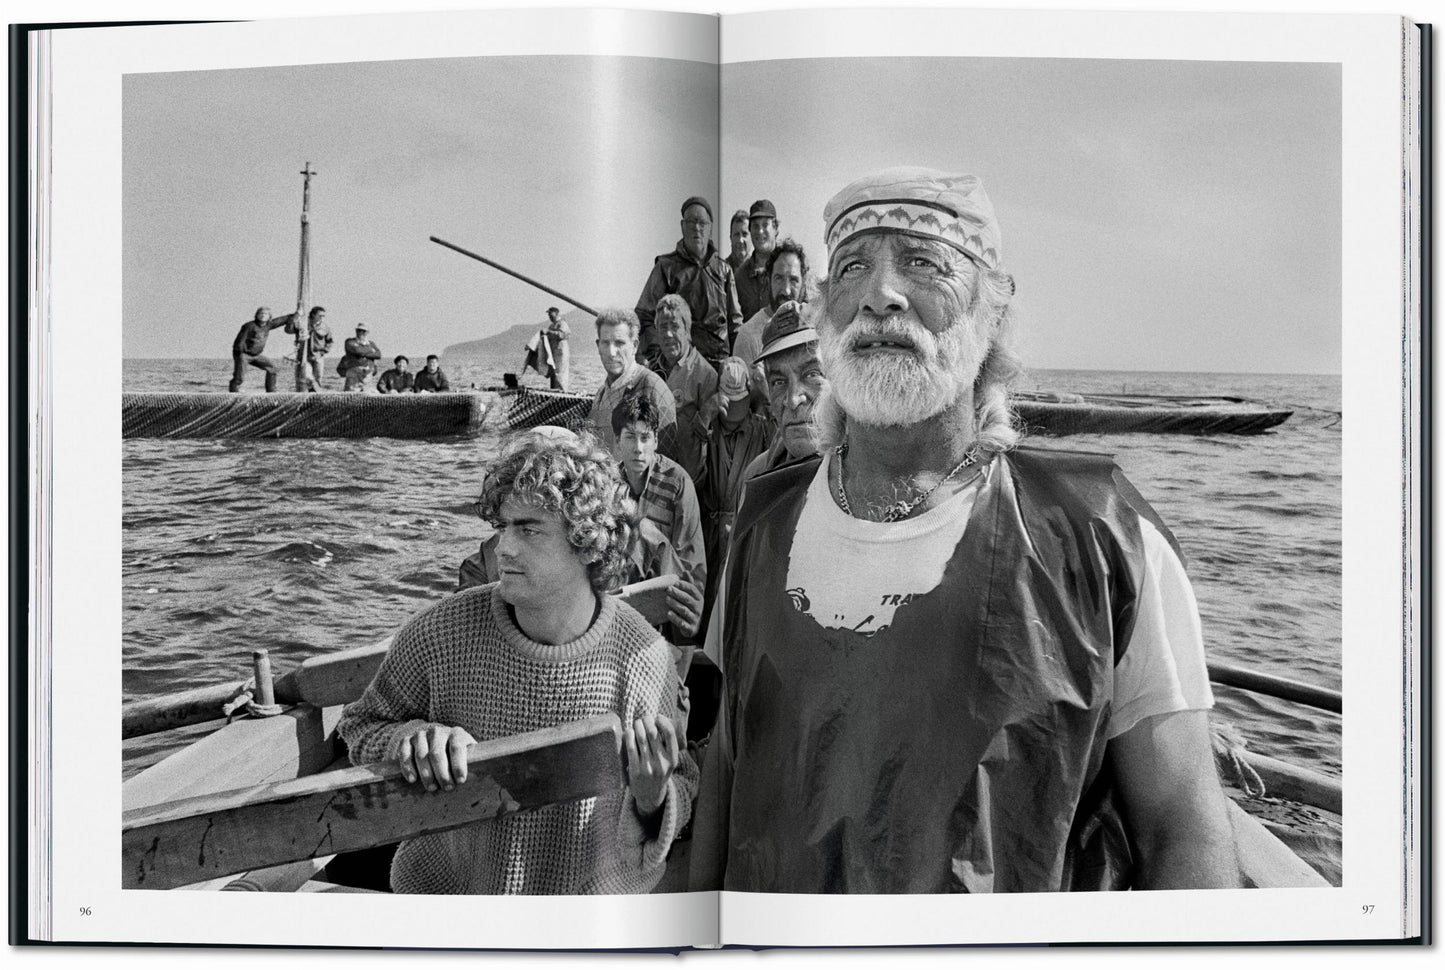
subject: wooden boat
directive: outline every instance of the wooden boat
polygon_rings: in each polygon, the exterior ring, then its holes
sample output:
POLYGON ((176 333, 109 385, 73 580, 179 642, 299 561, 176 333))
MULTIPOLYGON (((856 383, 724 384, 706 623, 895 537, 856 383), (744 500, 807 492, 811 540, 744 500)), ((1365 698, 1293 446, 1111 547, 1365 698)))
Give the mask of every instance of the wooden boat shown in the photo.
MULTIPOLYGON (((477 745, 472 751, 470 780, 452 793, 425 793, 404 781, 395 766, 352 767, 342 758, 335 730, 343 704, 360 697, 390 644, 385 643, 313 658, 270 682, 258 662, 259 700, 291 705, 275 716, 239 719, 226 724, 127 780, 123 785, 122 870, 124 888, 334 892, 366 892, 330 881, 323 872, 336 853, 375 847, 509 813, 613 790, 623 783, 619 723, 612 715, 477 745)), ((1328 886, 1328 882, 1232 800, 1229 812, 1246 885, 1266 888, 1328 886)), ((210 720, 244 686, 238 682, 126 707, 122 734, 128 737, 210 720)), ((1243 754, 1271 791, 1339 813, 1339 783, 1272 759, 1243 754)), ((1339 708, 1339 694, 1259 674, 1211 663, 1211 679, 1339 708)), ((622 594, 646 616, 662 616, 670 577, 628 587, 622 594)), ((687 843, 680 843, 657 891, 681 891, 685 884, 687 843)))
POLYGON ((1137 433, 1180 434, 1260 434, 1286 421, 1294 412, 1242 398, 1152 395, 1086 395, 1045 392, 1016 392, 1012 404, 1029 432, 1046 435, 1137 433))
POLYGON ((122 395, 122 429, 124 438, 362 438, 379 437, 412 439, 475 435, 480 431, 488 409, 489 397, 471 392, 427 394, 307 393, 237 394, 162 392, 127 392, 122 395))

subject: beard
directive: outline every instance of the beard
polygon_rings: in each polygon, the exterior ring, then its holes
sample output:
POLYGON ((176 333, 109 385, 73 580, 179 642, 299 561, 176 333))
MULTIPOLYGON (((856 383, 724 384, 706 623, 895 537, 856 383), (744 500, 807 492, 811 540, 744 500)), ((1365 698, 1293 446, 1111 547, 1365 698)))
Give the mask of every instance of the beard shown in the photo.
POLYGON ((977 313, 967 313, 941 334, 935 334, 919 323, 894 317, 863 320, 857 318, 841 331, 825 323, 819 328, 819 351, 823 369, 830 382, 830 399, 848 418, 869 425, 886 427, 914 425, 942 413, 973 385, 989 349, 988 327, 984 325, 982 306, 977 313), (878 353, 862 356, 854 350, 861 337, 903 337, 913 343, 914 353, 878 353))

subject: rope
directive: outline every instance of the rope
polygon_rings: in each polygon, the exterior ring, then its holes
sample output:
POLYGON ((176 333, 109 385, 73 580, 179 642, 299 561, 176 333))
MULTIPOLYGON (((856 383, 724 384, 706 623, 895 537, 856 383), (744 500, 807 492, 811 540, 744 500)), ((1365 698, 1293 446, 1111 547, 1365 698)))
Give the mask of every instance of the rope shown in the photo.
POLYGON ((253 678, 247 680, 238 694, 222 706, 222 712, 226 717, 228 725, 237 717, 242 715, 258 718, 274 716, 281 714, 284 706, 277 704, 264 705, 256 702, 254 698, 255 684, 253 678))
POLYGON ((1215 723, 1211 725, 1211 738, 1216 762, 1219 771, 1248 797, 1257 798, 1266 795, 1266 786, 1258 773, 1246 760, 1244 754, 1248 741, 1231 725, 1215 723))

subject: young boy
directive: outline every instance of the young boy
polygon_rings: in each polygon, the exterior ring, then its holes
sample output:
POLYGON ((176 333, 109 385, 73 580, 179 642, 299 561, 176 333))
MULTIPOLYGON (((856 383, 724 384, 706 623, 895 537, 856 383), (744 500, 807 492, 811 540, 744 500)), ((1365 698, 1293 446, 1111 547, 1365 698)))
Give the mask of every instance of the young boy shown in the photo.
POLYGON ((610 456, 581 440, 533 436, 495 461, 486 478, 479 507, 500 531, 496 552, 501 581, 459 592, 422 612, 402 628, 363 698, 346 708, 338 728, 356 764, 398 760, 407 779, 434 791, 466 780, 468 746, 613 711, 623 723, 628 785, 624 790, 411 839, 399 846, 390 871, 393 890, 406 893, 525 894, 645 893, 658 884, 671 843, 689 818, 698 772, 684 746, 679 705, 680 686, 670 647, 632 608, 605 594, 628 564, 637 521, 610 456))

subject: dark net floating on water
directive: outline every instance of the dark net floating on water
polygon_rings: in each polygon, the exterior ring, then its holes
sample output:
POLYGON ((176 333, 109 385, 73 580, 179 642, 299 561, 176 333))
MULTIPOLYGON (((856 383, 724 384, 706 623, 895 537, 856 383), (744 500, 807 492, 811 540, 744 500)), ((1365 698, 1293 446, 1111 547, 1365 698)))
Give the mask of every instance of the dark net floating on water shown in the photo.
MULTIPOLYGON (((484 468, 500 447, 513 401, 480 394, 492 406, 480 435, 432 439, 133 439, 123 442, 122 683, 124 702, 247 677, 251 649, 267 646, 278 669, 289 669, 310 656, 377 643, 430 603, 454 590, 458 563, 476 550, 482 528, 472 509, 484 468)), ((1096 434, 1031 442, 1040 447, 1110 453, 1174 531, 1186 556, 1211 659, 1338 689, 1341 685, 1341 490, 1340 379, 1336 376, 1041 371, 1029 374, 1025 388, 1067 388, 1083 394, 1117 395, 1126 381, 1130 393, 1225 396, 1284 402, 1296 415, 1265 437, 1096 434)), ((1341 775, 1340 716, 1234 688, 1216 687, 1214 720, 1232 723, 1248 740, 1250 750, 1337 777, 1341 775)), ((211 389, 211 397, 224 398, 232 363, 227 360, 124 361, 126 392, 211 389)), ((1280 819, 1302 829, 1285 840, 1322 873, 1339 873, 1341 821, 1328 813, 1295 812, 1280 819)), ((521 348, 513 355, 445 358, 447 373, 458 384, 493 385, 520 364, 521 348)), ((193 738, 175 732, 125 743, 123 772, 130 774, 193 738)), ((587 401, 604 376, 595 354, 578 354, 573 363, 574 383, 587 401)), ((533 387, 526 397, 546 401, 559 396, 533 387)), ((415 359, 426 347, 401 347, 415 359)))
POLYGON ((122 432, 124 438, 425 438, 479 434, 487 411, 486 397, 471 393, 401 394, 339 393, 220 394, 199 392, 125 392, 122 398, 122 432))
MULTIPOLYGON (((486 399, 478 393, 408 394, 220 394, 169 392, 128 392, 123 395, 122 427, 125 438, 364 438, 368 437, 417 438, 479 434, 487 412, 486 399)), ((1160 396, 1106 396, 1050 393, 1017 396, 1012 405, 1030 433, 1050 435, 1141 433, 1168 434, 1259 434, 1276 427, 1291 417, 1291 411, 1237 398, 1160 396)), ((506 404, 505 425, 513 431, 549 423, 575 427, 585 419, 591 396, 522 387, 496 392, 506 404)))

